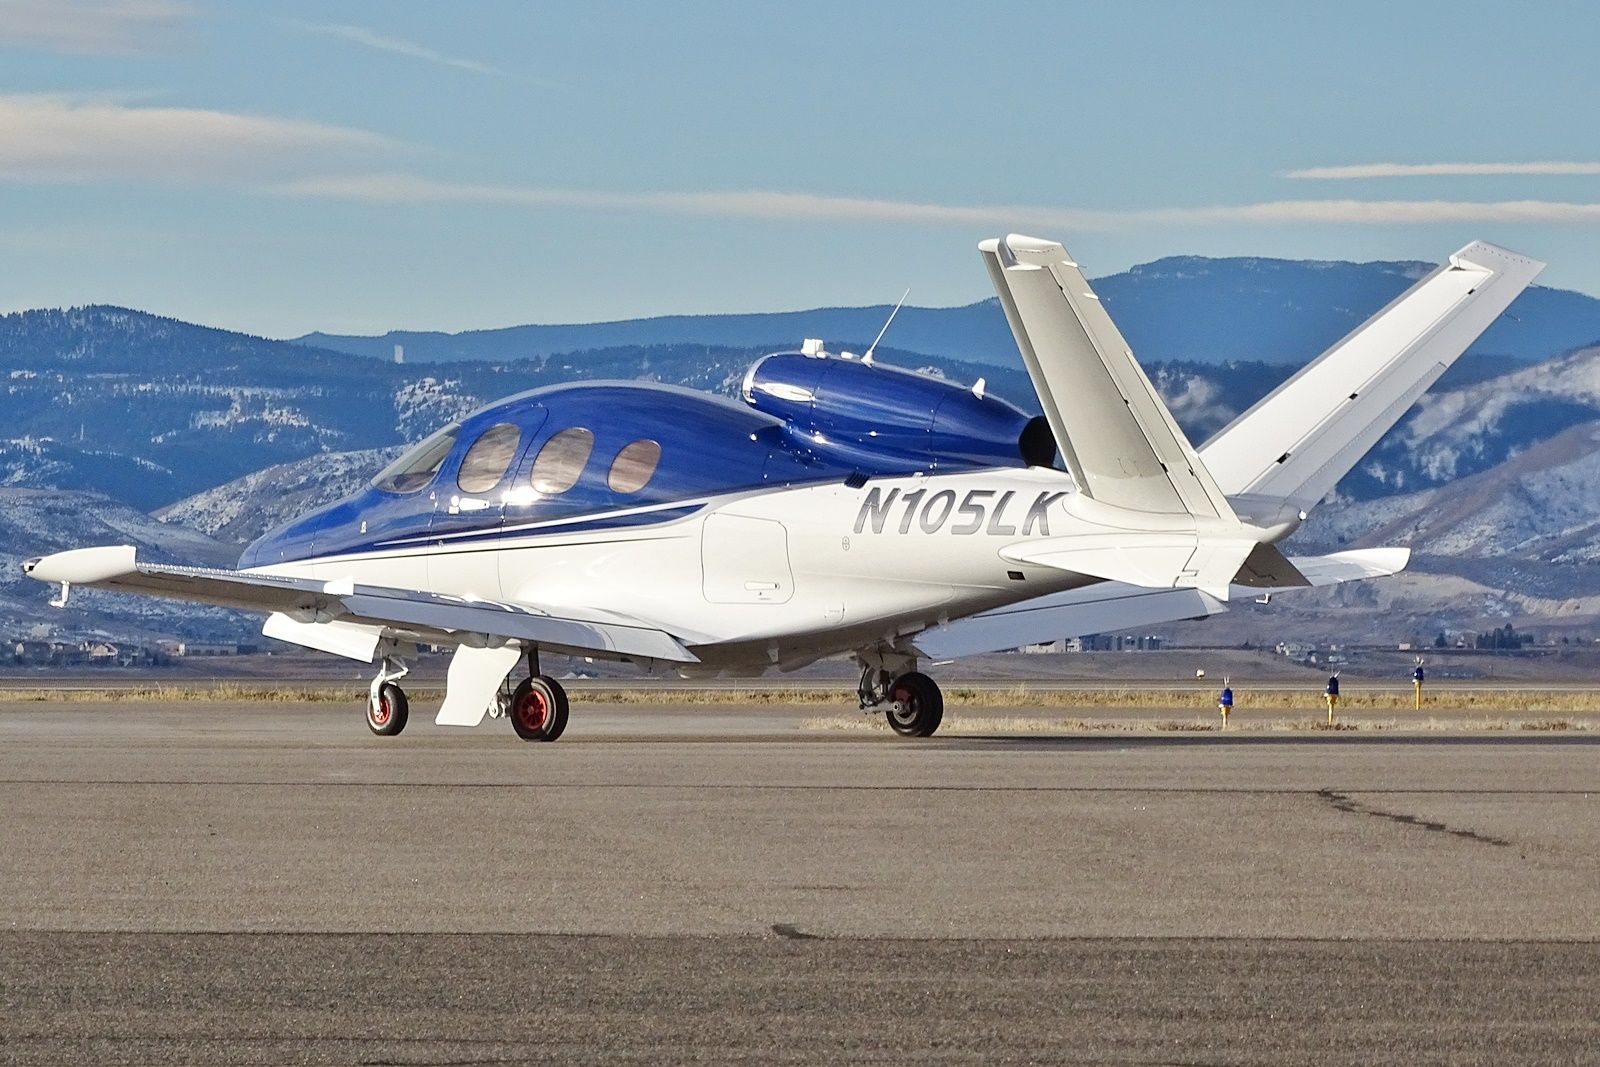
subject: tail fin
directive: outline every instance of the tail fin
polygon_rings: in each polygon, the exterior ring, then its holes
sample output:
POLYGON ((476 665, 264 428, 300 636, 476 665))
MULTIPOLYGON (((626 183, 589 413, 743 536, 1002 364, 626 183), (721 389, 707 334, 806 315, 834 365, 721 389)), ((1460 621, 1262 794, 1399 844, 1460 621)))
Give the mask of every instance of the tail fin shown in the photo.
POLYGON ((1129 510, 1236 522, 1225 495, 1171 416, 1079 268, 1060 243, 1023 236, 983 241, 979 246, 1063 458, 1081 493, 1098 501, 1129 510))
POLYGON ((1308 511, 1329 492, 1541 271, 1545 264, 1481 241, 1467 246, 1209 440, 1198 453, 1228 497, 1254 497, 1233 502, 1262 522, 1274 521, 1263 511, 1308 511))

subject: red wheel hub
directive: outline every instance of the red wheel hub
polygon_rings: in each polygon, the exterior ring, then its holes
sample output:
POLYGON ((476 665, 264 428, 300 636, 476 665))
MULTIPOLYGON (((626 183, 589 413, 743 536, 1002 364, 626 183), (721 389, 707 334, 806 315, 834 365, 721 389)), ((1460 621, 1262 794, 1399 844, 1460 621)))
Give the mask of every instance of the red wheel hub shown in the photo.
POLYGON ((541 730, 549 717, 550 705, 547 696, 541 691, 535 689, 528 692, 518 701, 514 710, 518 722, 525 730, 541 730))
POLYGON ((375 725, 384 726, 389 722, 392 714, 392 706, 389 698, 386 694, 380 696, 376 706, 370 711, 370 718, 375 725))

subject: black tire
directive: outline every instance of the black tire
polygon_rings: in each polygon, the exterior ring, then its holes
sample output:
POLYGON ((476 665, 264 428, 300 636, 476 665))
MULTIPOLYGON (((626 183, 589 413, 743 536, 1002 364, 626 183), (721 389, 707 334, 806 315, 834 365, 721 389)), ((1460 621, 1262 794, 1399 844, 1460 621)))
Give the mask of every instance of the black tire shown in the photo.
POLYGON ((513 692, 507 716, 518 736, 527 741, 554 741, 560 737, 568 721, 569 702, 564 688, 552 678, 543 675, 525 680, 513 692))
POLYGON ((397 736, 405 727, 408 717, 408 700, 403 690, 395 683, 384 683, 379 690, 379 698, 376 706, 369 701, 366 715, 367 726, 375 734, 381 736, 397 736))
POLYGON ((896 679, 890 686, 890 703, 886 711, 886 718, 890 727, 898 734, 909 737, 931 737, 942 722, 943 700, 941 691, 933 679, 919 672, 911 672, 896 679))

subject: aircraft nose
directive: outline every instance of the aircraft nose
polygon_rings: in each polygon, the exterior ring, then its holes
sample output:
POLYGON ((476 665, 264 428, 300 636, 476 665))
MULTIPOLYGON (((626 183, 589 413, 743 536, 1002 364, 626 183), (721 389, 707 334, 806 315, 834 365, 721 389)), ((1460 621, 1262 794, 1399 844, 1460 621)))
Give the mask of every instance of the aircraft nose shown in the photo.
POLYGON ((270 560, 266 558, 270 553, 272 537, 268 534, 258 538, 247 545, 243 550, 237 563, 238 569, 244 570, 264 565, 270 560))

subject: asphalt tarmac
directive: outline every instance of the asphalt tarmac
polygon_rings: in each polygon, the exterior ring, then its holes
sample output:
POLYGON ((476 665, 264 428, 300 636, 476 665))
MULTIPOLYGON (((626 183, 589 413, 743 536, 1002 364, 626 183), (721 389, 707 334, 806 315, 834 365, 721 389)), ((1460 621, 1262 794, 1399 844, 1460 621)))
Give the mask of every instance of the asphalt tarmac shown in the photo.
POLYGON ((520 743, 503 722, 461 732, 434 727, 420 711, 399 739, 371 738, 354 709, 323 705, 0 704, 0 1061, 24 1063, 665 1063, 1598 1063, 1600 1052, 1600 732, 984 734, 916 742, 861 730, 814 730, 815 708, 576 707, 567 736, 553 746, 520 743))

